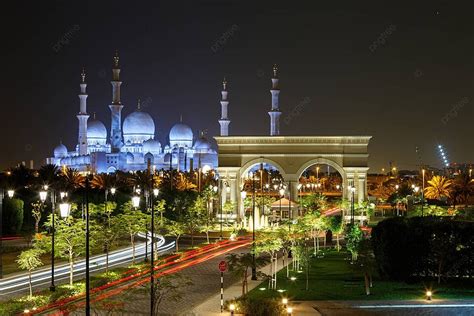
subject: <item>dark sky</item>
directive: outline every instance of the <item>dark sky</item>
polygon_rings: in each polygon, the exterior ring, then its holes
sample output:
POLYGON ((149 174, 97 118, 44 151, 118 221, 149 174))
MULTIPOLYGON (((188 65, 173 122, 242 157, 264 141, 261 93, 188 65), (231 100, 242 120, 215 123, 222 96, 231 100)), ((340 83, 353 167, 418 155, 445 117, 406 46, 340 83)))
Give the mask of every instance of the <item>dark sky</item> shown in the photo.
POLYGON ((280 102, 283 115, 292 114, 290 119, 282 120, 282 134, 305 135, 372 135, 370 165, 374 173, 391 161, 401 168, 415 168, 419 162, 440 165, 434 145, 444 143, 451 161, 474 162, 473 129, 474 11, 467 1, 412 1, 401 4, 397 1, 346 1, 283 1, 241 1, 209 0, 188 2, 178 1, 153 2, 135 1, 16 1, 18 7, 3 11, 6 17, 2 18, 2 97, 0 130, 2 137, 0 167, 5 168, 20 161, 34 159, 37 164, 52 153, 54 147, 61 140, 71 150, 77 142, 77 119, 80 70, 86 66, 88 87, 88 110, 110 127, 111 77, 112 56, 117 48, 121 57, 123 118, 136 108, 136 99, 140 97, 157 124, 157 137, 164 143, 170 128, 181 116, 194 130, 207 129, 210 136, 218 133, 219 102, 222 78, 229 78, 231 135, 269 134, 270 82, 272 63, 279 64, 281 95, 280 102), (224 43, 213 47, 226 31, 229 35, 224 43), (420 149, 420 159, 415 152, 417 145, 420 149))

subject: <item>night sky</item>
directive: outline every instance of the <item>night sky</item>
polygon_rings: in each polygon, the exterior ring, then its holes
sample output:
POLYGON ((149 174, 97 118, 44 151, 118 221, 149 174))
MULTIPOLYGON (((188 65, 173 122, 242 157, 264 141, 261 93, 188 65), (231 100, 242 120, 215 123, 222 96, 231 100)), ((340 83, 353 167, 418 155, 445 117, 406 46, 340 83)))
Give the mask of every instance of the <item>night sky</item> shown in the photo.
POLYGON ((229 92, 230 135, 269 135, 270 81, 272 65, 278 63, 280 81, 281 133, 291 135, 373 135, 370 147, 370 172, 377 172, 391 160, 400 168, 415 168, 420 163, 441 166, 434 146, 440 142, 446 147, 450 161, 473 162, 474 75, 474 11, 467 1, 412 1, 402 5, 397 1, 350 2, 330 1, 241 1, 209 0, 205 1, 167 1, 163 3, 135 1, 15 1, 17 7, 3 12, 6 17, 2 18, 2 97, 0 130, 2 137, 0 164, 2 169, 19 162, 34 159, 37 167, 61 140, 71 151, 77 142, 78 97, 81 67, 86 66, 88 89, 88 113, 94 113, 110 128, 111 78, 112 57, 117 48, 120 55, 122 87, 123 118, 136 109, 137 98, 141 97, 143 108, 153 116, 157 129, 156 136, 164 144, 170 128, 180 117, 196 131, 206 129, 209 136, 218 135, 222 77, 227 76, 229 92), (420 148, 419 158, 415 151, 416 145, 420 148))

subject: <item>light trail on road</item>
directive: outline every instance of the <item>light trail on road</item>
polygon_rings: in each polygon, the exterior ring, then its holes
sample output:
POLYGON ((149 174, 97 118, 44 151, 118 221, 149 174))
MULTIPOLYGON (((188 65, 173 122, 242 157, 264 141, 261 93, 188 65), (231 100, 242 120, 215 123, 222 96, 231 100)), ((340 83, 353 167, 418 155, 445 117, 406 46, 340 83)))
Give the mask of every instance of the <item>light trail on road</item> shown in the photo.
MULTIPOLYGON (((156 278, 177 272, 186 268, 206 261, 236 249, 249 245, 252 242, 246 239, 242 239, 237 241, 223 241, 213 244, 207 245, 198 249, 188 251, 183 254, 177 254, 166 257, 154 267, 154 274, 156 278), (167 270, 157 272, 157 271, 165 269, 167 270)), ((150 281, 150 270, 148 269, 143 271, 129 275, 121 279, 109 283, 100 287, 91 289, 91 294, 97 294, 92 298, 91 302, 97 302, 116 295, 150 281)), ((47 312, 51 312, 59 308, 63 308, 67 305, 73 305, 75 310, 81 307, 85 304, 84 300, 84 293, 73 297, 67 298, 39 308, 35 312, 31 311, 28 315, 37 314, 47 312)), ((130 270, 123 273, 126 275, 134 270, 130 270)))
MULTIPOLYGON (((0 297, 15 294, 23 291, 27 291, 29 287, 28 273, 24 273, 20 275, 7 278, 0 281, 0 297)), ((127 263, 132 262, 133 252, 132 246, 123 249, 117 250, 109 253, 109 268, 127 263)), ((49 285, 51 280, 51 270, 47 268, 32 273, 32 285, 34 289, 49 285)), ((174 248, 175 242, 166 243, 164 236, 155 234, 155 242, 158 253, 162 254, 174 248)), ((104 269, 106 265, 106 254, 94 256, 90 259, 90 271, 95 272, 104 269)), ((69 264, 55 266, 55 281, 61 281, 69 278, 70 269, 69 264)), ((76 278, 85 274, 85 260, 79 260, 73 265, 74 273, 74 277, 76 278)), ((145 243, 135 246, 135 259, 142 259, 145 255, 145 243)), ((151 232, 148 235, 148 254, 151 250, 151 232)), ((138 234, 139 237, 145 237, 145 234, 138 234)))

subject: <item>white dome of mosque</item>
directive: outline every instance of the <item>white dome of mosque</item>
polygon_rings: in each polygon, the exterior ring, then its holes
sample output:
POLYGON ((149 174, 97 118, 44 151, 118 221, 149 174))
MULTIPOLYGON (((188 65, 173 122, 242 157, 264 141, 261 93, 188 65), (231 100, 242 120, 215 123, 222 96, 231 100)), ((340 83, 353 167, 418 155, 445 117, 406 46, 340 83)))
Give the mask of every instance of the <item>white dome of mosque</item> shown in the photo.
POLYGON ((91 140, 106 139, 107 137, 107 130, 105 126, 101 121, 97 120, 93 120, 89 122, 88 121, 87 130, 87 138, 91 140))
POLYGON ((55 147, 54 152, 54 157, 57 158, 62 158, 67 156, 68 152, 67 147, 61 143, 59 145, 55 147))
POLYGON ((148 113, 144 112, 138 110, 128 115, 125 119, 123 123, 123 134, 125 142, 129 141, 129 140, 133 143, 141 143, 151 138, 154 138, 155 132, 155 125, 152 117, 148 113))
POLYGON ((194 148, 199 151, 207 151, 211 149, 211 145, 209 141, 203 136, 202 135, 195 143, 194 148))
POLYGON ((161 151, 161 144, 158 140, 150 139, 143 142, 143 153, 160 153, 161 151))
POLYGON ((171 129, 169 134, 170 144, 172 146, 178 145, 180 147, 192 147, 193 135, 192 129, 187 125, 181 122, 179 122, 174 125, 171 129))

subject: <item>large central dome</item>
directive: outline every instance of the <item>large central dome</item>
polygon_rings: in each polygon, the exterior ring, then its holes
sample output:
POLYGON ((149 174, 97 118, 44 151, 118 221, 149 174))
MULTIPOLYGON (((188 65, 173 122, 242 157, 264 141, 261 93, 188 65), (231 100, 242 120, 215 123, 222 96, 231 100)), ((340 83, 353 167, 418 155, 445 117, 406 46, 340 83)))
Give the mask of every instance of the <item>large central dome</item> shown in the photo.
POLYGON ((169 135, 170 142, 170 146, 172 147, 176 145, 179 147, 192 147, 193 137, 193 133, 191 128, 187 125, 181 122, 180 123, 176 123, 171 129, 169 135))
POLYGON ((155 126, 154 122, 152 118, 148 113, 137 110, 126 117, 123 123, 123 131, 124 141, 126 142, 130 141, 132 143, 142 143, 147 140, 151 138, 153 139, 155 134, 155 126))
POLYGON ((101 121, 97 120, 93 120, 89 122, 88 121, 87 132, 87 136, 88 144, 91 145, 95 145, 97 144, 104 145, 106 144, 107 134, 107 130, 105 126, 101 121))

